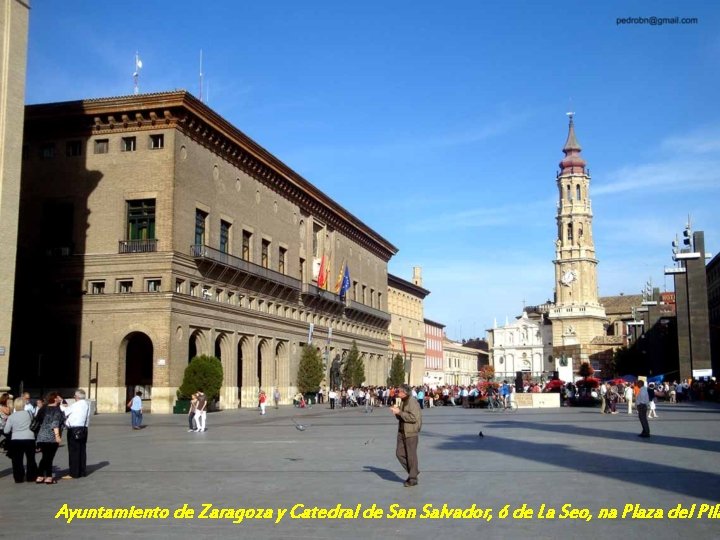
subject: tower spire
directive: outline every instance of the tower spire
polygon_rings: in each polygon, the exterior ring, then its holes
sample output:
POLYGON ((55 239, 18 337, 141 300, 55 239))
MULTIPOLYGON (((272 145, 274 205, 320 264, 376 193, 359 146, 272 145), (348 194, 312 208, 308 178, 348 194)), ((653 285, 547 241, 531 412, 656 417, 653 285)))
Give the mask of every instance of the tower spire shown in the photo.
POLYGON ((569 122, 569 127, 568 136, 563 149, 565 157, 560 163, 561 175, 577 173, 584 174, 586 162, 580 155, 582 148, 577 139, 574 126, 574 112, 568 112, 569 122))

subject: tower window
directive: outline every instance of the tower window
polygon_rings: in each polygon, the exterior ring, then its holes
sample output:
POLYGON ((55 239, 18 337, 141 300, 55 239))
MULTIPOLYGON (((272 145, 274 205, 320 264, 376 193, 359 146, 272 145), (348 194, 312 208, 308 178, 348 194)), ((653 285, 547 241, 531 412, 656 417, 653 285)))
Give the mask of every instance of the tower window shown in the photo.
POLYGON ((572 200, 571 186, 569 185, 567 185, 567 200, 570 201, 572 200))
POLYGON ((577 184, 576 187, 576 198, 578 201, 581 200, 581 188, 579 184, 577 184))
POLYGON ((572 242, 573 240, 573 227, 572 223, 569 223, 567 229, 567 238, 568 242, 572 242))

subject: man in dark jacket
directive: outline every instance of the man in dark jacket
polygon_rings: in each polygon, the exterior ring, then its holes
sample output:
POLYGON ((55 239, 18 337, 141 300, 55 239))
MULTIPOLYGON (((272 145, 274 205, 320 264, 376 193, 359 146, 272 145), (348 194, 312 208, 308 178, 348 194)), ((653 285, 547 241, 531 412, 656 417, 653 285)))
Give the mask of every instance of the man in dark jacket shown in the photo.
POLYGON ((419 434, 422 424, 422 414, 417 400, 411 397, 411 388, 407 385, 401 385, 398 390, 398 396, 401 402, 399 407, 395 406, 390 408, 390 412, 398 418, 399 422, 396 450, 396 455, 401 465, 408 472, 408 477, 404 484, 405 488, 418 485, 418 466, 417 449, 419 434))

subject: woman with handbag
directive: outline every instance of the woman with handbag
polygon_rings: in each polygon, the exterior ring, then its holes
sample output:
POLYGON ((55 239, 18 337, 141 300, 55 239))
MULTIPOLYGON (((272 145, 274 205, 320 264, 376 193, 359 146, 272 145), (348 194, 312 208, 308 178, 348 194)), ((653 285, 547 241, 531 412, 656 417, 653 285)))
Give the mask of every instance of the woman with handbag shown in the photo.
POLYGON ((8 418, 4 428, 4 433, 11 436, 8 452, 12 460, 13 476, 16 483, 21 483, 25 481, 32 482, 37 479, 37 469, 35 461, 35 434, 30 430, 33 419, 32 413, 25 410, 25 400, 21 397, 14 400, 14 412, 8 418), (23 463, 23 456, 27 462, 27 469, 23 463))
POLYGON ((47 397, 45 406, 41 409, 40 414, 44 411, 41 425, 37 435, 37 445, 40 449, 42 454, 38 469, 38 476, 35 483, 56 484, 57 480, 53 476, 53 462, 55 455, 62 440, 62 430, 64 423, 64 415, 59 406, 62 400, 61 396, 56 392, 50 392, 47 397))

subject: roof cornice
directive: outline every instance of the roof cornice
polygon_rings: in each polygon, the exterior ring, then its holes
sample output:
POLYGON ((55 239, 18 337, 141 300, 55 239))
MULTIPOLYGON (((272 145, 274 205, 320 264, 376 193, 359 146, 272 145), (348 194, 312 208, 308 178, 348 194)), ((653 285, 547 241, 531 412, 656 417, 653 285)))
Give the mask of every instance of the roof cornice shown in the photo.
POLYGON ((47 121, 61 121, 65 134, 68 130, 87 135, 141 129, 175 128, 273 190, 295 202, 301 209, 319 218, 386 262, 398 251, 396 247, 269 152, 206 105, 186 91, 179 91, 34 105, 26 106, 26 124, 47 121), (81 120, 91 117, 92 121, 81 120))

